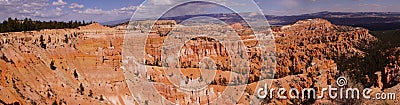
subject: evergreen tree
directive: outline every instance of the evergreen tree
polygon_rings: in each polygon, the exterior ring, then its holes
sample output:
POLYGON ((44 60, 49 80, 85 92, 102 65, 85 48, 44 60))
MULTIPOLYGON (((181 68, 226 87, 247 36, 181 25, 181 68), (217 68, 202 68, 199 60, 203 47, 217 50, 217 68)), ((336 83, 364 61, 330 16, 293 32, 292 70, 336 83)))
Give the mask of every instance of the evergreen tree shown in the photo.
POLYGON ((46 45, 44 41, 46 40, 44 38, 42 34, 39 39, 40 43, 40 46, 44 49, 46 49, 47 46, 46 45))
POLYGON ((57 66, 56 68, 54 61, 52 60, 50 64, 50 68, 53 70, 56 70, 57 66))
POLYGON ((46 29, 53 29, 72 28, 76 28, 80 26, 87 25, 83 20, 83 22, 79 21, 60 22, 54 21, 51 20, 47 22, 45 21, 35 21, 29 18, 26 18, 22 20, 18 20, 17 18, 12 19, 10 16, 7 20, 5 20, 1 23, 0 24, 0 33, 3 32, 11 32, 28 31, 46 29))

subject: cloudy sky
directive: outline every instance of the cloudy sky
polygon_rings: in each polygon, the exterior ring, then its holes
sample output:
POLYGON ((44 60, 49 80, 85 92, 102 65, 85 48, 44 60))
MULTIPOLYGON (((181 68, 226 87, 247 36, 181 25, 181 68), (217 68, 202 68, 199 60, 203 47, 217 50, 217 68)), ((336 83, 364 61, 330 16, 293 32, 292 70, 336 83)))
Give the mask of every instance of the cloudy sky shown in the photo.
MULTIPOLYGON (((144 0, 0 0, 0 20, 4 20, 10 17, 24 18, 26 17, 38 20, 56 20, 60 21, 77 20, 81 20, 103 22, 111 21, 130 18, 138 7, 142 8, 141 5, 144 0)), ((400 12, 400 1, 396 0, 255 0, 265 15, 294 15, 324 11, 347 12, 400 12)), ((170 5, 174 4, 174 0, 149 0, 145 7, 151 8, 155 6, 170 5)), ((239 0, 215 0, 222 2, 220 3, 234 4, 246 9, 246 5, 240 4, 239 0)), ((191 8, 208 8, 206 5, 198 6, 192 4, 191 8)), ((196 13, 196 11, 185 11, 187 12, 196 13)), ((214 11, 218 11, 218 9, 208 9, 214 11)), ((149 11, 164 11, 162 10, 150 10, 149 11)))

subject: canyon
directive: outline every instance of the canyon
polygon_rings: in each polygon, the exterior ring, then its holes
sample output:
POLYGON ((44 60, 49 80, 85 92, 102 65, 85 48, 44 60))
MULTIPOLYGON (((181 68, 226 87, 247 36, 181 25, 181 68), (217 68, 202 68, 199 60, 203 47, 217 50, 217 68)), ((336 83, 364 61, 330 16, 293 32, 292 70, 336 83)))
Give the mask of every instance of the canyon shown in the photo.
MULTIPOLYGON (((348 79, 348 87, 372 88, 373 93, 389 91, 399 93, 399 76, 400 48, 396 47, 379 52, 382 68, 378 67, 371 69, 359 63, 364 63, 371 54, 364 49, 372 49, 380 40, 372 36, 367 29, 359 27, 342 26, 333 24, 326 20, 317 18, 298 21, 294 24, 277 27, 271 27, 272 32, 252 32, 250 27, 237 23, 225 27, 211 26, 215 31, 221 28, 228 28, 228 32, 237 33, 239 41, 223 44, 218 39, 207 37, 195 37, 186 42, 182 43, 183 47, 176 48, 171 50, 178 51, 182 54, 176 64, 165 64, 165 59, 162 55, 167 52, 162 52, 163 46, 172 45, 164 42, 168 37, 169 32, 190 32, 195 34, 196 29, 185 29, 176 31, 173 27, 179 24, 172 20, 161 21, 157 22, 146 39, 144 64, 148 70, 142 77, 155 85, 152 85, 165 100, 176 103, 183 104, 193 103, 206 104, 212 102, 224 104, 255 104, 249 101, 261 102, 258 104, 381 104, 385 103, 392 104, 398 104, 398 99, 383 101, 359 100, 347 100, 329 99, 326 93, 324 98, 318 100, 306 99, 289 99, 283 100, 275 98, 260 99, 254 96, 258 83, 268 82, 272 88, 296 88, 300 90, 304 88, 312 88, 319 90, 330 85, 336 85, 336 78, 345 75, 348 79), (262 49, 256 46, 258 42, 255 38, 254 33, 273 34, 273 45, 266 47, 275 51, 266 54, 277 58, 260 59, 262 49), (180 91, 180 87, 173 85, 174 80, 167 79, 176 76, 175 72, 167 72, 164 67, 177 67, 185 77, 184 81, 175 81, 185 86, 205 85, 206 89, 198 92, 188 91, 180 91), (232 91, 244 91, 238 95, 220 95, 232 91), (242 64, 250 66, 246 69, 235 69, 242 64), (205 75, 215 75, 214 78, 202 78, 201 73, 205 75), (247 59, 248 63, 241 63, 239 59, 247 59), (272 75, 261 70, 272 70, 272 75), (264 63, 273 64, 266 67, 262 66, 264 63), (238 100, 227 100, 233 97, 238 100), (238 90, 228 90, 232 87, 238 90), (355 67, 365 67, 360 69, 355 67)), ((144 90, 131 90, 122 66, 126 26, 119 26, 111 28, 95 23, 74 29, 56 29, 36 31, 0 33, 0 93, 0 104, 7 104, 138 104, 160 103, 163 101, 137 100, 131 93, 139 91, 146 92, 146 85, 139 88, 144 90)), ((137 34, 142 34, 148 31, 138 31, 137 34)), ((318 92, 318 96, 322 94, 318 92)))

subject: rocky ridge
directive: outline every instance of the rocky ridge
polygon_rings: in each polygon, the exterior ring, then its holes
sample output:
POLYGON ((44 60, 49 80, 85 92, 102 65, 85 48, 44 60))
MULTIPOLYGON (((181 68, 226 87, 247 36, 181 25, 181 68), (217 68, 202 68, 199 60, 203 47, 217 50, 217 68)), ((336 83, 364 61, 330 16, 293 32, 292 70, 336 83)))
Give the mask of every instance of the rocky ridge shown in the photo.
MULTIPOLYGON (((341 75, 347 75, 352 85, 362 88, 364 86, 359 86, 357 81, 365 81, 363 80, 355 80, 354 76, 360 75, 352 75, 353 70, 339 66, 337 61, 344 60, 354 57, 363 57, 368 56, 368 53, 362 50, 372 47, 379 40, 369 34, 369 30, 358 27, 340 26, 332 24, 328 21, 323 19, 310 19, 299 21, 291 25, 276 27, 272 29, 275 36, 277 58, 277 65, 274 78, 274 83, 272 87, 280 88, 282 87, 287 89, 296 88, 300 90, 304 88, 313 88, 317 90, 336 84, 336 78, 341 75)), ((197 68, 198 57, 216 52, 219 56, 223 56, 228 53, 221 53, 220 48, 226 47, 216 43, 205 39, 193 39, 197 42, 195 47, 189 43, 180 50, 185 51, 195 51, 191 53, 183 53, 185 57, 190 56, 186 59, 180 59, 181 65, 185 68, 197 68)), ((161 51, 156 51, 162 49, 158 45, 164 42, 149 41, 154 43, 148 43, 148 48, 153 50, 147 51, 148 57, 146 63, 154 67, 161 66, 160 60, 161 51)), ((344 100, 339 101, 327 98, 327 95, 325 98, 318 100, 299 99, 289 100, 267 99, 264 101, 270 103, 294 104, 319 103, 340 103, 344 100)), ((248 87, 245 95, 241 96, 241 102, 245 103, 250 101, 243 97, 251 97, 254 91, 253 82, 262 81, 264 78, 255 78, 261 76, 256 71, 261 70, 256 66, 251 66, 250 73, 254 76, 238 79, 241 80, 248 78, 250 82, 248 82, 248 87)), ((245 31, 249 28, 236 24, 230 25, 241 35, 241 39, 248 39, 245 37, 251 37, 251 32, 245 31)), ((226 77, 222 76, 222 80, 233 80, 231 81, 221 81, 221 78, 216 78, 215 82, 216 86, 226 84, 235 84, 237 81, 231 77, 226 77)), ((148 74, 152 77, 156 77, 159 79, 149 78, 155 82, 163 82, 165 77, 158 75, 148 74)), ((375 84, 381 81, 374 81, 374 78, 379 78, 375 75, 365 75, 370 77, 369 84, 375 84)), ((156 33, 150 40, 162 40, 165 38, 161 35, 158 37, 156 33)), ((220 66, 218 70, 230 71, 229 66, 220 66)), ((226 65, 230 62, 223 63, 217 60, 217 65, 226 65)), ((196 75, 197 71, 188 75, 189 82, 192 75, 196 75)), ((346 102, 359 103, 360 101, 347 100, 346 102)), ((361 72, 369 72, 373 74, 375 70, 368 71, 358 71, 361 72)), ((257 49, 252 49, 256 52, 252 53, 257 55, 257 49)), ((251 51, 249 45, 247 45, 249 51, 251 51)), ((175 99, 173 95, 168 97, 175 99)), ((252 65, 257 65, 257 63, 252 63, 252 65)), ((260 62, 258 59, 254 62, 260 62)), ((192 100, 193 103, 198 101, 192 100)), ((321 93, 317 93, 319 96, 321 93)), ((248 54, 252 55, 250 52, 248 54)))
POLYGON ((0 39, 0 54, 1 58, 0 63, 0 88, 1 93, 8 93, 1 95, 0 100, 5 104, 13 104, 17 103, 22 104, 91 104, 95 103, 102 104, 115 104, 132 103, 128 89, 125 83, 125 79, 120 68, 120 58, 123 35, 123 31, 117 31, 100 25, 96 23, 86 26, 80 27, 77 29, 61 29, 21 32, 5 33, 1 33, 0 39))
MULTIPOLYGON (((0 40, 0 92, 5 94, 0 95, 0 102, 8 104, 18 103, 25 104, 49 104, 53 103, 68 104, 124 104, 135 103, 126 85, 123 72, 120 67, 124 31, 116 30, 94 24, 78 29, 67 29, 47 30, 27 32, 1 33, 0 40)), ((369 34, 368 30, 363 28, 334 25, 323 19, 300 20, 292 25, 272 28, 275 39, 277 61, 272 87, 278 88, 282 87, 287 89, 296 88, 300 90, 304 88, 314 88, 318 90, 329 85, 336 85, 336 77, 344 73, 338 61, 347 58, 369 56, 360 48, 367 48, 376 43, 377 39, 369 34)), ((181 51, 199 51, 191 53, 186 52, 187 56, 181 58, 181 65, 192 72, 187 72, 188 80, 198 77, 195 71, 201 66, 196 63, 199 59, 193 56, 214 56, 218 54, 220 61, 215 62, 220 65, 217 69, 221 75, 215 81, 206 91, 197 94, 208 94, 198 97, 177 91, 174 87, 169 86, 165 78, 166 74, 161 68, 160 45, 164 39, 166 31, 171 31, 170 24, 164 25, 162 21, 148 40, 146 48, 146 62, 149 72, 146 78, 156 83, 165 83, 156 86, 160 93, 170 100, 180 100, 180 103, 197 102, 205 104, 219 96, 217 93, 222 91, 228 85, 238 84, 247 86, 245 92, 235 104, 248 104, 256 88, 253 84, 264 79, 258 77, 263 74, 258 72, 260 59, 252 58, 252 77, 243 77, 252 81, 247 84, 240 84, 239 79, 229 79, 228 73, 240 73, 236 71, 231 71, 228 65, 229 58, 222 48, 226 47, 206 38, 194 39, 186 44, 181 51), (209 93, 212 89, 214 94, 209 93)), ((354 103, 360 103, 351 100, 343 101, 326 98, 320 100, 294 99, 280 100, 276 98, 261 100, 266 103, 285 104, 335 104, 343 102, 354 103)), ((383 72, 383 77, 388 79, 381 84, 386 84, 390 81, 396 81, 398 77, 394 75, 397 69, 400 56, 396 55, 398 47, 387 51, 388 57, 387 71, 383 72)), ((244 39, 250 39, 254 37, 247 27, 238 24, 230 25, 244 39)), ((255 41, 245 41, 248 55, 255 55, 259 54, 259 49, 251 48, 255 41)), ((373 81, 377 77, 370 75, 370 84, 379 84, 379 81, 373 81)), ((394 83, 395 87, 386 90, 394 89, 399 86, 394 83)), ((235 44, 228 47, 237 47, 235 44)))

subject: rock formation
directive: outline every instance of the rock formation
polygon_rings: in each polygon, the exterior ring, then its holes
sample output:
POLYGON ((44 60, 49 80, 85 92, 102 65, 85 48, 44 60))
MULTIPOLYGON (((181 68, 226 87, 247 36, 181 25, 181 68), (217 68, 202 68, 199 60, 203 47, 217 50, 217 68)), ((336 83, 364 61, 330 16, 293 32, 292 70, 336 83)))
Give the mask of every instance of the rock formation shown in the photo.
MULTIPOLYGON (((135 103, 127 86, 121 66, 123 39, 124 31, 106 27, 97 24, 93 24, 75 29, 62 29, 7 33, 0 33, 0 93, 0 103, 4 104, 50 104, 54 103, 67 104, 120 104, 135 103)), ((255 85, 258 81, 266 80, 266 75, 260 71, 262 61, 259 57, 261 50, 256 47, 257 41, 253 40, 254 36, 250 28, 237 23, 229 26, 240 36, 244 46, 237 42, 222 44, 216 39, 204 37, 199 37, 191 39, 178 49, 182 55, 179 59, 179 63, 174 65, 168 63, 168 66, 177 66, 183 69, 182 73, 187 77, 186 81, 179 81, 186 86, 201 84, 206 78, 199 77, 199 70, 205 68, 218 71, 216 77, 204 91, 194 92, 181 92, 178 87, 172 85, 165 77, 176 75, 164 72, 161 50, 168 33, 172 30, 176 22, 167 20, 156 22, 157 26, 146 30, 152 30, 146 42, 146 51, 145 61, 148 71, 143 77, 147 78, 150 82, 160 83, 154 86, 165 99, 182 104, 191 103, 197 103, 206 104, 218 97, 229 99, 229 96, 220 96, 227 86, 245 86, 246 90, 234 90, 244 92, 237 103, 229 100, 221 103, 249 104, 250 99, 254 99, 255 85), (233 69, 231 63, 240 57, 248 57, 250 69, 233 69), (238 56, 230 57, 228 48, 245 50, 238 56), (197 62, 216 64, 216 67, 208 67, 197 62), (207 56, 214 62, 201 61, 207 56), (246 77, 241 74, 251 74, 246 77)), ((313 88, 317 90, 328 86, 336 84, 336 78, 344 72, 338 66, 338 58, 364 57, 369 55, 359 48, 367 48, 376 43, 377 39, 369 34, 368 30, 361 28, 335 25, 324 19, 311 19, 299 21, 291 25, 272 28, 275 37, 276 53, 277 60, 265 62, 276 62, 274 78, 270 80, 273 88, 296 88, 300 90, 304 88, 313 88)), ((389 84, 393 82, 399 82, 399 67, 400 57, 397 48, 387 51, 387 64, 382 73, 382 84, 389 84)), ((265 103, 286 104, 333 104, 337 102, 327 97, 319 100, 303 99, 292 99, 282 100, 275 98, 262 99, 265 103)), ((144 27, 148 22, 142 23, 133 23, 135 29, 144 27)), ((365 80, 374 81, 373 75, 366 75, 365 80)), ((188 31, 192 33, 197 33, 192 29, 180 31, 183 32, 188 31)), ((222 27, 211 27, 211 29, 217 30, 222 27)), ((317 95, 322 95, 318 91, 317 95)), ((145 32, 146 29, 140 31, 145 32)))
POLYGON ((21 32, 5 33, 1 33, 0 38, 0 53, 1 57, 0 62, 0 90, 2 94, 0 99, 3 104, 11 104, 15 103, 24 104, 91 104, 95 103, 102 104, 121 104, 134 102, 130 97, 128 88, 125 83, 125 79, 120 68, 122 40, 123 40, 123 32, 119 32, 110 28, 105 27, 96 23, 90 25, 81 27, 78 29, 61 29, 21 32))

